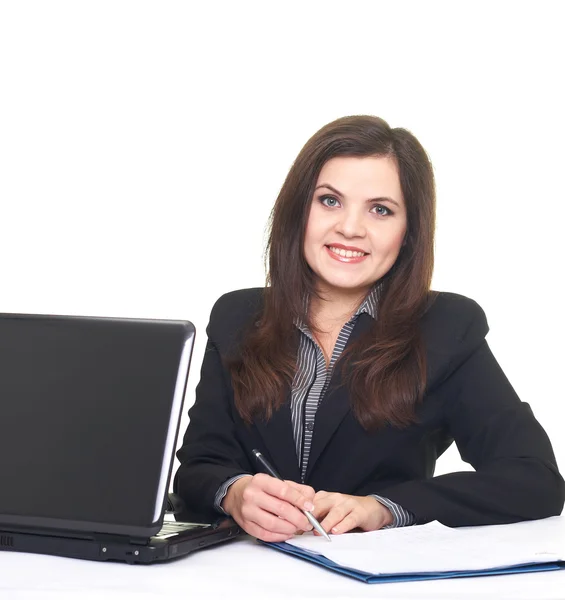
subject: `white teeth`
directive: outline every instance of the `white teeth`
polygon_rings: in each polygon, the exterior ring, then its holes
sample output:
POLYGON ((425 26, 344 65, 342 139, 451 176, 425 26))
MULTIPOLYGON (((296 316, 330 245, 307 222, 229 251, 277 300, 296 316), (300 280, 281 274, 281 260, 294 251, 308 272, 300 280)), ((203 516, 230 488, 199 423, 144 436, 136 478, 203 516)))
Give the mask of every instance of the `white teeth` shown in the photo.
POLYGON ((359 252, 347 250, 342 249, 330 246, 330 250, 336 254, 340 256, 348 258, 365 256, 365 252, 359 252))

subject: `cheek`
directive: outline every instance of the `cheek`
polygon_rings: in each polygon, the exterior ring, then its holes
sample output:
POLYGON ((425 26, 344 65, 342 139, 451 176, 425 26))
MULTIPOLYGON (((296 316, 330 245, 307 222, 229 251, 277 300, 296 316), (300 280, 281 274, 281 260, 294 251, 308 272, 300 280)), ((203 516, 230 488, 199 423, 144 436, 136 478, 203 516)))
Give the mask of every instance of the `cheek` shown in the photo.
POLYGON ((395 252, 399 252, 402 246, 405 236, 406 232, 406 228, 403 228, 393 239, 391 245, 395 252))
POLYGON ((304 255, 309 265, 312 266, 311 263, 313 252, 313 247, 315 243, 316 238, 316 234, 315 227, 311 219, 309 219, 306 226, 305 233, 303 248, 304 255))
POLYGON ((382 231, 378 234, 374 234, 372 237, 372 244, 380 254, 397 254, 401 249, 405 233, 405 229, 388 233, 388 235, 384 235, 382 231))
POLYGON ((308 220, 306 225, 305 236, 305 244, 318 242, 321 237, 324 230, 324 226, 323 221, 319 216, 316 211, 314 207, 313 207, 310 212, 308 220))

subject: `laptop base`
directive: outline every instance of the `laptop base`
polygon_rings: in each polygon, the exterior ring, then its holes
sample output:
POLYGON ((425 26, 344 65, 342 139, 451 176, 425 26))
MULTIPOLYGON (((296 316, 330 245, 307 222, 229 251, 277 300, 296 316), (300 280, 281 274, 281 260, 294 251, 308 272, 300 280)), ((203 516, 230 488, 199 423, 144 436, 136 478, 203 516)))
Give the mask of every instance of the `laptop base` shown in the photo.
POLYGON ((181 557, 192 552, 235 537, 241 531, 232 519, 224 519, 216 524, 177 523, 177 525, 186 527, 172 534, 158 534, 148 539, 146 544, 141 540, 127 543, 122 537, 103 536, 89 538, 69 537, 68 533, 37 534, 25 532, 0 530, 0 550, 46 554, 64 557, 93 560, 148 564, 181 557))

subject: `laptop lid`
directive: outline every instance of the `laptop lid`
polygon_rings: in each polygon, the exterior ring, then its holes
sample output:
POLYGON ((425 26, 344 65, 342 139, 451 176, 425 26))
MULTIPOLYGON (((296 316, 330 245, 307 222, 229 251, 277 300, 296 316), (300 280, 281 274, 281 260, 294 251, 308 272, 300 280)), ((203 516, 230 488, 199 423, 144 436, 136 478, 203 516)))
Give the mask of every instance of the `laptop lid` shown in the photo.
POLYGON ((171 473, 195 332, 189 321, 178 321, 0 314, 0 527, 26 531, 44 529, 122 535, 141 539, 154 535, 161 527, 171 473))

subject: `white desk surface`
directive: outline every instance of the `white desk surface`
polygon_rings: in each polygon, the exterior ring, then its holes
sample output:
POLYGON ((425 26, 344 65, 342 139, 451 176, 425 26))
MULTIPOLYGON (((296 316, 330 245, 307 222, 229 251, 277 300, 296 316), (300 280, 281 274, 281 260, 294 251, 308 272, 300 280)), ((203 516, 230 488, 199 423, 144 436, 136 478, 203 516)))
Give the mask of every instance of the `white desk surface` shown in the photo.
POLYGON ((551 572, 385 584, 365 584, 279 552, 246 536, 226 543, 190 554, 173 562, 149 565, 134 565, 88 561, 40 555, 0 552, 0 600, 88 600, 98 598, 105 600, 191 599, 223 599, 268 600, 280 598, 291 599, 353 599, 369 597, 383 599, 490 599, 494 600, 513 599, 565 599, 565 570, 551 572))

